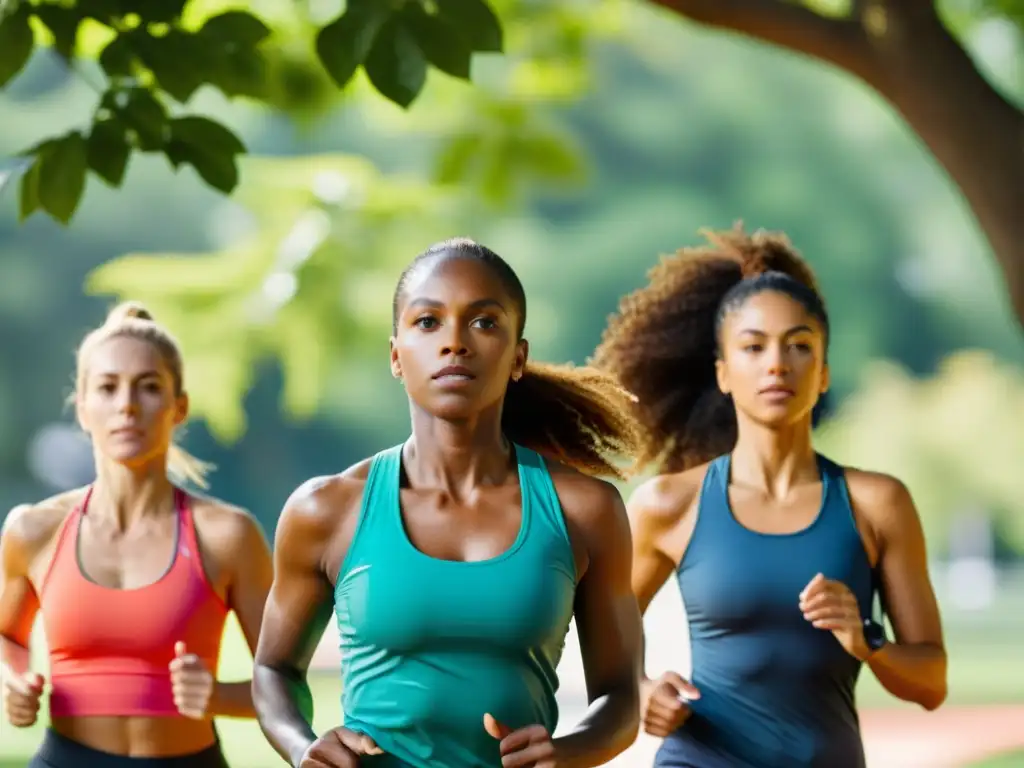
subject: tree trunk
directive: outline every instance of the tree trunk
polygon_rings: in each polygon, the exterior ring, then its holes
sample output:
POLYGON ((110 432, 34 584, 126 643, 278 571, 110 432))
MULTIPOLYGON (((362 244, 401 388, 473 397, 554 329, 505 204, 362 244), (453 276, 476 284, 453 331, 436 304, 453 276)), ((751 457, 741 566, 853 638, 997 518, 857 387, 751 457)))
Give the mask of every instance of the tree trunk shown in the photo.
POLYGON ((854 0, 852 17, 832 20, 782 0, 649 0, 655 4, 707 26, 735 32, 817 58, 857 76, 887 100, 907 122, 960 189, 989 242, 1003 274, 1018 321, 1024 326, 1024 113, 1008 101, 984 79, 961 46, 944 27, 932 4, 913 0, 854 0))

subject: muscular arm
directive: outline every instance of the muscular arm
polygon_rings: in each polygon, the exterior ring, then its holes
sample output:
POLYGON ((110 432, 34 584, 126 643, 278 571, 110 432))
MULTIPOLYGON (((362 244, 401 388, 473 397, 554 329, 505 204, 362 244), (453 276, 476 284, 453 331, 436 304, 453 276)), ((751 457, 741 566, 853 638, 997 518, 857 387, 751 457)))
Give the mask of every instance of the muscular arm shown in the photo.
POLYGON ((21 676, 29 671, 30 663, 29 643, 33 624, 39 609, 39 603, 29 577, 29 544, 23 535, 26 522, 23 517, 31 512, 31 507, 17 507, 10 512, 0 533, 0 666, 3 675, 21 676))
POLYGON ((918 514, 909 492, 903 484, 889 476, 861 474, 851 485, 851 491, 861 497, 856 499, 877 532, 879 543, 879 563, 886 608, 895 633, 895 642, 866 658, 871 670, 889 692, 901 699, 917 703, 929 711, 938 708, 947 696, 947 660, 938 605, 929 576, 925 539, 918 514))
POLYGON ((630 585, 631 559, 631 537, 627 516, 619 493, 610 485, 587 479, 589 489, 571 502, 587 512, 576 516, 574 527, 586 542, 588 565, 577 587, 575 613, 590 707, 582 721, 571 732, 555 741, 559 766, 596 766, 607 762, 630 746, 637 735, 639 719, 637 672, 640 665, 641 619, 630 585))
MULTIPOLYGON (((250 650, 255 657, 259 633, 265 606, 273 577, 273 567, 269 546, 256 520, 240 510, 229 510, 233 532, 230 551, 232 576, 227 597, 228 606, 235 613, 250 650)), ((256 712, 253 704, 251 680, 236 682, 217 682, 211 706, 213 715, 241 718, 256 718, 256 712)))
POLYGON ((331 614, 332 594, 325 563, 330 537, 330 520, 324 497, 326 487, 332 480, 311 481, 298 489, 287 502, 279 521, 275 538, 273 583, 267 600, 255 658, 253 698, 260 726, 273 747, 291 766, 296 766, 317 737, 311 726, 313 714, 312 697, 306 677, 310 661, 331 614))
MULTIPOLYGON (((655 477, 638 487, 629 500, 628 509, 633 535, 633 561, 631 579, 632 590, 637 600, 641 614, 645 613, 653 599, 678 566, 692 531, 692 508, 698 486, 689 472, 679 475, 655 477)), ((648 682, 645 669, 642 663, 639 670, 641 684, 648 682)))

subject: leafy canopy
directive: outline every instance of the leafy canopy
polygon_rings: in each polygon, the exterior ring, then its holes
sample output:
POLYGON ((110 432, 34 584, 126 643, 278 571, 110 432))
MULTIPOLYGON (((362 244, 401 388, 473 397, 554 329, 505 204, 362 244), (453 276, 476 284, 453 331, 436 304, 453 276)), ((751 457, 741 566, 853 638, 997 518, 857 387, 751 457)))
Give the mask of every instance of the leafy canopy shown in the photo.
MULTIPOLYGON (((48 138, 23 152, 26 163, 21 182, 20 213, 22 220, 41 210, 66 225, 79 207, 89 172, 114 189, 120 186, 133 153, 163 154, 174 169, 190 164, 209 187, 230 194, 238 184, 238 157, 246 152, 245 144, 227 127, 214 120, 185 111, 196 92, 209 85, 229 98, 242 97, 274 103, 272 68, 286 41, 266 21, 248 10, 229 7, 210 13, 210 4, 198 0, 10 0, 0 6, 0 88, 6 86, 28 63, 39 42, 46 43, 70 66, 79 67, 78 57, 94 56, 104 80, 89 128, 48 138)), ((320 25, 301 19, 312 34, 316 58, 333 84, 344 89, 361 68, 377 92, 401 107, 409 107, 421 92, 431 68, 468 81, 474 53, 503 51, 503 27, 488 0, 350 0, 337 16, 320 25)), ((283 88, 295 92, 311 79, 301 73, 283 88)))

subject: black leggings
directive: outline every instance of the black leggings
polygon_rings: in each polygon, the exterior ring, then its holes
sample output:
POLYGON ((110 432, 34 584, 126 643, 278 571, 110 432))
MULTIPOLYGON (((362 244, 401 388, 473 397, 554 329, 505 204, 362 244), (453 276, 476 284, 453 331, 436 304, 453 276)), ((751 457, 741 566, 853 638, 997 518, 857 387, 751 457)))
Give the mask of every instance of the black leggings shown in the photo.
POLYGON ((48 729, 45 734, 43 742, 27 768, 229 768, 219 744, 215 744, 200 752, 189 755, 170 757, 134 757, 118 755, 93 749, 67 738, 48 729))

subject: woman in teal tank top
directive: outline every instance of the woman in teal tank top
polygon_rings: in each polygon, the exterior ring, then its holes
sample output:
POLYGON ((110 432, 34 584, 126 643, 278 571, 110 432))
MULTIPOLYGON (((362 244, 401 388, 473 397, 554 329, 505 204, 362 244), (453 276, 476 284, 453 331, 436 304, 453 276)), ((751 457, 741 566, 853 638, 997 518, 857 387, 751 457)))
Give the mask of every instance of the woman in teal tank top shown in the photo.
POLYGON ((412 418, 412 437, 337 475, 308 481, 287 501, 276 532, 275 575, 256 656, 254 691, 261 726, 274 747, 293 767, 464 768, 597 766, 630 746, 638 730, 639 611, 630 586, 631 554, 628 520, 617 489, 594 476, 619 474, 617 456, 633 454, 640 440, 624 391, 598 371, 527 363, 525 291, 509 265, 484 246, 461 239, 437 244, 416 259, 401 276, 394 296, 391 370, 407 390, 412 418), (341 638, 344 726, 317 737, 311 729, 306 668, 332 610, 341 638), (576 617, 591 707, 581 724, 555 739, 557 668, 571 617, 576 617))
POLYGON ((933 710, 946 694, 946 658, 938 609, 928 574, 925 544, 916 510, 905 487, 892 477, 838 466, 812 449, 812 415, 828 385, 829 319, 811 270, 782 236, 758 233, 751 237, 738 230, 710 234, 708 247, 684 249, 651 272, 651 284, 626 298, 595 356, 597 365, 613 373, 637 398, 637 410, 649 439, 640 463, 659 463, 660 474, 636 490, 629 504, 634 526, 634 588, 642 611, 673 573, 678 581, 689 626, 692 672, 689 681, 673 671, 641 682, 644 731, 665 739, 654 764, 662 768, 864 768, 865 760, 855 703, 855 686, 863 662, 893 695, 933 710), (871 613, 874 588, 879 588, 896 634, 890 643, 871 613))

